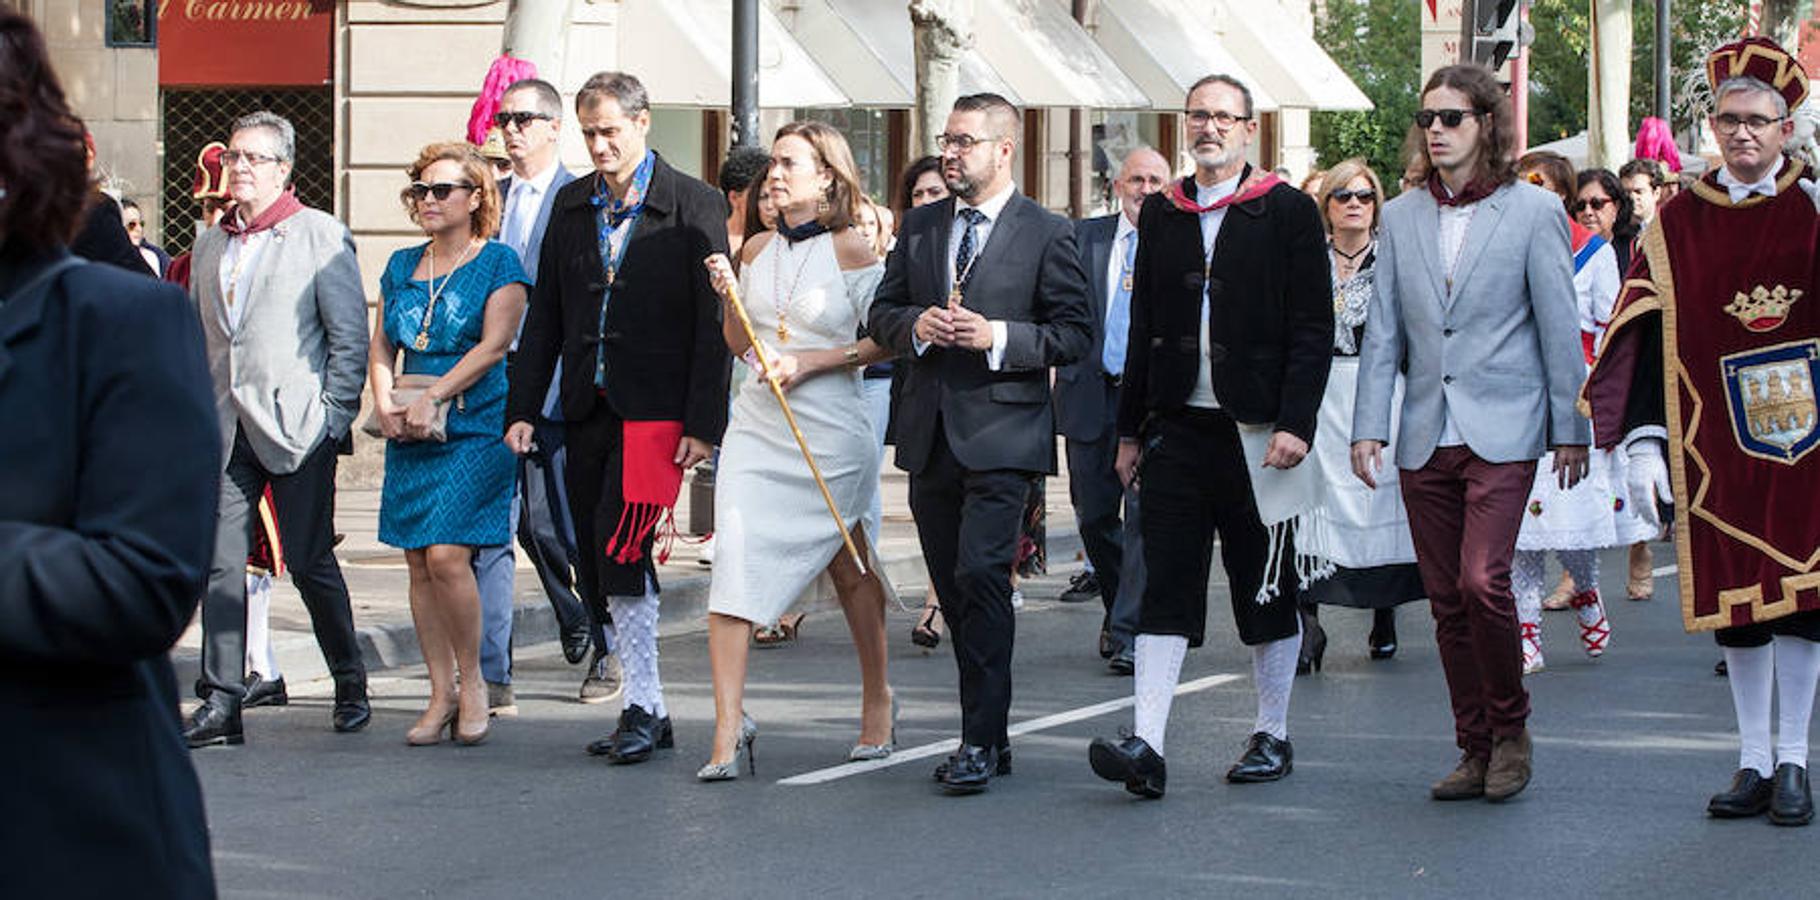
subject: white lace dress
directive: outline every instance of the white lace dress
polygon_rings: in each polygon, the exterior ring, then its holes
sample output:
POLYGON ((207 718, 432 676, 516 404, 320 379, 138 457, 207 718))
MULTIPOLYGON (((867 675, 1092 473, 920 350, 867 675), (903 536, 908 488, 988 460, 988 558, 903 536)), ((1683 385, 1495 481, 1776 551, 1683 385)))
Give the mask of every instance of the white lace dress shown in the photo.
MULTIPOLYGON (((773 391, 755 379, 736 396, 722 445, 715 492, 716 547, 709 603, 710 611, 759 623, 775 622, 843 549, 843 542, 773 391)), ((843 273, 828 233, 792 244, 776 236, 740 273, 740 294, 757 333, 771 355, 848 347, 853 343, 883 273, 882 264, 843 273)), ((879 453, 862 392, 862 370, 849 368, 820 374, 797 383, 785 394, 848 529, 864 520, 879 489, 879 453)))

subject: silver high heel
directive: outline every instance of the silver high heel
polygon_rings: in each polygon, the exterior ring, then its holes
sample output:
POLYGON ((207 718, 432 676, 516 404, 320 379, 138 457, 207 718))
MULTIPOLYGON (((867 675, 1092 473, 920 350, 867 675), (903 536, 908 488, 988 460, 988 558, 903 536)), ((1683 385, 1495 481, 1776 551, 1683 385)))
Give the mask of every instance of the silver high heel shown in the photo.
POLYGON ((756 723, 750 716, 742 713, 741 732, 736 742, 732 758, 727 763, 709 763, 702 766, 696 774, 698 781, 707 782, 734 780, 740 776, 738 770, 740 756, 743 751, 746 761, 747 775, 756 776, 755 759, 753 748, 758 730, 756 723))
POLYGON ((890 737, 885 744, 856 744, 850 751, 848 761, 868 761, 888 758, 895 750, 895 731, 899 713, 899 703, 893 690, 891 697, 891 724, 890 737))

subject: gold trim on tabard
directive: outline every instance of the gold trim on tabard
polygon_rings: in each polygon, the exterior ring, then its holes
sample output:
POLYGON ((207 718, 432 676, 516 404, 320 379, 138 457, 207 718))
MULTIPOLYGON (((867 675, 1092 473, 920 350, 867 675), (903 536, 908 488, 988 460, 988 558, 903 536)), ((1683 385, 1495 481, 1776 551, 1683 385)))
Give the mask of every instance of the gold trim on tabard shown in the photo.
MULTIPOLYGON (((1698 197, 1720 207, 1744 209, 1777 199, 1755 192, 1741 201, 1733 202, 1727 189, 1703 178, 1695 181, 1691 189, 1698 197)), ((1787 163, 1775 181, 1778 198, 1790 190, 1806 172, 1806 166, 1797 159, 1787 158, 1787 163)))

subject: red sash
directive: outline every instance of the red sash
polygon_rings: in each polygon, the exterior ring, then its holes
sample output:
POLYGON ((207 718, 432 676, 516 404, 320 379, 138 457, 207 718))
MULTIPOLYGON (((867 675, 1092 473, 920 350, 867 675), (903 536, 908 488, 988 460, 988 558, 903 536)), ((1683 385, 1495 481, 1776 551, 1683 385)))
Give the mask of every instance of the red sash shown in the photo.
POLYGON ((659 551, 658 562, 666 561, 669 554, 669 537, 674 535, 673 510, 683 479, 683 470, 673 460, 684 433, 681 421, 627 421, 623 423, 622 480, 623 510, 615 531, 607 539, 604 550, 608 558, 627 565, 639 562, 645 555, 645 546, 662 526, 665 530, 665 546, 659 551))

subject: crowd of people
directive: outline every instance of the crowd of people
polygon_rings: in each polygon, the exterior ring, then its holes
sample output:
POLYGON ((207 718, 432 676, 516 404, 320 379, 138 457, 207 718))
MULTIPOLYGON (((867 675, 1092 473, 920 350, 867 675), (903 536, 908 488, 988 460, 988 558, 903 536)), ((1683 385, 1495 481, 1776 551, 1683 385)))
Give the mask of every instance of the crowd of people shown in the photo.
MULTIPOLYGON (((390 255, 370 322, 349 229, 295 196, 293 126, 272 112, 250 112, 200 155, 194 196, 213 220, 187 255, 168 261, 121 218, 125 263, 161 271, 188 292, 82 263, 78 224, 118 214, 65 153, 0 154, 6 352, 45 363, 0 386, 8 406, 101 410, 70 429, 9 440, 81 444, 84 466, 9 472, 0 589, 8 599, 0 669, 8 686, 90 684, 71 668, 90 659, 147 689, 111 727, 146 737, 170 834, 190 836, 183 878, 208 871, 195 782, 164 703, 175 691, 165 654, 200 596, 204 673, 180 736, 192 748, 245 741, 244 708, 286 700, 263 620, 270 577, 287 570, 299 588, 334 682, 333 729, 361 731, 372 715, 332 523, 336 461, 356 425, 387 443, 378 536, 402 551, 431 695, 404 742, 480 744, 497 715, 510 714, 513 540, 528 554, 556 616, 566 659, 586 666, 579 701, 620 704, 615 728, 585 749, 618 766, 677 746, 658 665, 659 559, 685 471, 713 460, 715 493, 708 633, 716 722, 697 779, 724 782, 752 772, 759 725, 744 709, 750 646, 788 641, 802 621, 791 606, 819 576, 831 580, 859 659, 861 714, 848 759, 890 758, 897 724, 876 549, 887 442, 904 472, 930 588, 910 638, 925 649, 949 641, 957 664, 962 737, 933 775, 944 792, 974 795, 1013 771, 1009 729, 1019 572, 1041 544, 1042 485, 1063 435, 1072 501, 1090 569, 1069 590, 1104 605, 1097 651, 1112 671, 1132 676, 1133 727, 1087 748, 1091 771, 1144 798, 1165 796, 1169 712, 1187 650, 1204 643, 1216 540, 1237 638, 1252 651, 1256 722, 1226 780, 1270 783, 1293 772, 1289 704, 1296 677, 1323 669, 1323 604, 1374 610, 1365 650, 1375 660, 1397 653, 1397 606, 1429 600, 1461 757, 1432 798, 1509 800, 1533 772, 1526 677, 1542 671, 1541 610, 1575 609, 1584 653, 1605 654, 1612 631, 1598 587, 1600 550, 1631 548, 1630 600, 1651 597, 1648 542, 1674 532, 1687 628, 1717 631, 1739 719, 1740 768, 1709 814, 1810 822, 1806 739, 1820 663, 1813 516, 1755 498, 1812 496, 1820 319, 1811 302, 1820 199, 1807 163, 1780 152, 1808 83, 1783 49, 1755 37, 1715 50, 1708 63, 1723 161, 1685 189, 1653 160, 1578 172, 1553 153, 1517 154, 1509 97, 1486 68, 1449 65, 1424 85, 1397 198, 1363 160, 1343 160, 1297 187, 1247 161, 1260 125, 1247 84, 1217 73, 1194 83, 1183 102, 1187 170, 1150 147, 1119 160, 1110 214, 1071 223, 1024 195, 1012 179, 1022 117, 997 94, 962 96, 890 205, 870 199, 843 135, 818 121, 784 125, 766 150, 733 152, 714 186, 680 173, 649 145, 649 97, 636 75, 603 71, 583 83, 570 110, 549 82, 523 78, 497 97, 493 140, 430 142, 407 168, 399 200, 425 240, 390 255), (592 171, 569 173, 555 152, 563 128, 579 131, 592 171), (169 477, 134 479, 107 454, 159 458, 169 477), (51 324, 15 344, 21 315, 51 324), (1549 597, 1547 553, 1566 570, 1549 597)), ((33 139, 67 151, 82 140, 29 21, 0 14, 2 84, 37 118, 33 139)), ((34 849, 80 833, 111 800, 62 808, 34 849)), ((86 736, 46 724, 32 731, 68 744, 86 736)), ((14 443, 8 460, 51 460, 14 443)))

